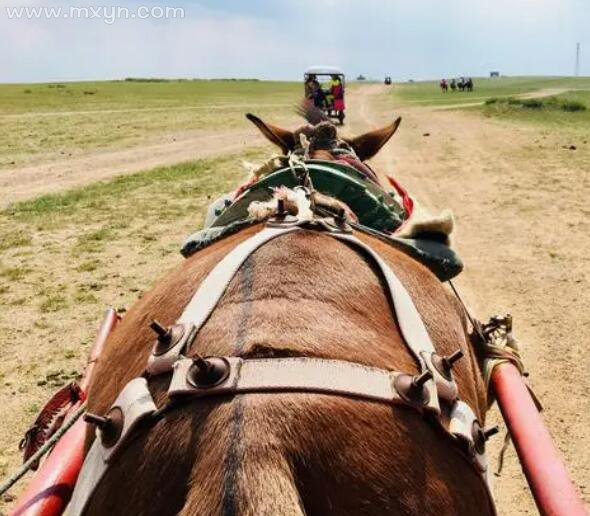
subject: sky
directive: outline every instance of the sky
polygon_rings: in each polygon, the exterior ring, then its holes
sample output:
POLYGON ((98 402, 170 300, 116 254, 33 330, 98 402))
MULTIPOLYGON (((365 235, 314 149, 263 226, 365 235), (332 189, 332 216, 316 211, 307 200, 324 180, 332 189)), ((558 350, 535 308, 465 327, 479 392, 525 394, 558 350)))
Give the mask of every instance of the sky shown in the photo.
POLYGON ((300 79, 308 65, 339 65, 351 78, 361 74, 374 79, 389 75, 395 80, 428 79, 463 75, 482 76, 495 69, 506 75, 573 75, 576 43, 581 43, 580 74, 590 76, 590 0, 163 0, 102 0, 79 2, 64 0, 0 0, 0 82, 31 82, 115 79, 128 77, 201 78, 235 77, 285 80, 300 79), (14 8, 53 8, 55 13, 16 18, 14 8), (166 7, 183 9, 181 14, 167 18, 162 13, 166 7), (128 18, 123 10, 117 20, 116 8, 127 8, 128 18), (70 7, 87 9, 71 12, 70 7))

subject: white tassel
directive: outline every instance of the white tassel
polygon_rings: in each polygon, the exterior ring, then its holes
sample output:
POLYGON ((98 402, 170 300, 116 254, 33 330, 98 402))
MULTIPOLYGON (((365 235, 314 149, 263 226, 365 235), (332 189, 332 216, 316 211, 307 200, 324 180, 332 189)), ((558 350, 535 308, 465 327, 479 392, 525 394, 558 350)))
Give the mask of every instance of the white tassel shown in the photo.
POLYGON ((253 201, 248 207, 249 219, 256 221, 263 221, 277 214, 278 212, 278 203, 279 199, 283 201, 285 208, 288 212, 296 214, 299 220, 312 220, 313 214, 310 201, 305 190, 301 188, 290 189, 283 186, 273 189, 273 197, 269 200, 264 202, 258 201, 253 201))
POLYGON ((424 233, 436 233, 444 235, 447 245, 450 245, 450 236, 454 229, 454 218, 453 214, 450 210, 446 209, 435 215, 419 204, 415 202, 414 209, 412 215, 395 235, 401 238, 412 238, 424 233))

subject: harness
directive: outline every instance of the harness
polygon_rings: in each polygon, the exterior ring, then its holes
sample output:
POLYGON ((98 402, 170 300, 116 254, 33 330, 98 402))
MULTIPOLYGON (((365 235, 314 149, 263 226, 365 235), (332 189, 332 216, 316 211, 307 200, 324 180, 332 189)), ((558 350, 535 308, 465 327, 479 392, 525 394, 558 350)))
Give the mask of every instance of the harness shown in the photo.
POLYGON ((448 245, 431 238, 404 238, 396 236, 394 232, 401 227, 413 208, 412 200, 398 183, 392 180, 393 191, 389 193, 358 170, 342 160, 352 157, 346 149, 341 149, 340 161, 305 160, 297 153, 293 153, 290 166, 281 167, 243 189, 235 199, 223 197, 214 202, 209 209, 205 227, 189 236, 182 246, 181 253, 187 257, 209 245, 236 232, 253 223, 248 214, 248 207, 253 201, 267 202, 272 196, 272 189, 279 187, 295 188, 303 183, 303 178, 307 177, 315 190, 345 203, 359 217, 359 224, 354 225, 355 229, 372 235, 403 251, 427 267, 442 281, 446 281, 458 275, 463 270, 463 264, 459 256, 448 245))
MULTIPOLYGON (((384 259, 368 245, 358 239, 347 224, 331 217, 302 221, 284 214, 269 220, 264 229, 239 244, 218 263, 203 281, 174 325, 165 329, 156 322, 151 323, 158 336, 143 376, 132 380, 123 388, 105 417, 87 414, 87 421, 97 424, 96 437, 83 464, 69 507, 69 515, 83 514, 97 486, 129 442, 139 431, 148 428, 172 410, 198 398, 245 393, 302 392, 327 394, 409 407, 440 431, 443 438, 462 455, 482 478, 486 478, 485 442, 488 436, 469 405, 460 400, 452 372, 453 363, 463 355, 460 350, 447 357, 438 356, 421 318, 408 292, 384 259), (301 231, 320 231, 354 248, 375 264, 384 281, 403 340, 419 366, 417 375, 377 368, 340 360, 299 357, 286 358, 244 359, 237 357, 187 357, 200 331, 218 304, 232 279, 245 261, 259 248, 278 238, 301 231), (157 408, 148 388, 150 378, 171 372, 167 403, 162 408, 157 408)), ((493 500, 489 495, 491 511, 495 511, 493 500)))

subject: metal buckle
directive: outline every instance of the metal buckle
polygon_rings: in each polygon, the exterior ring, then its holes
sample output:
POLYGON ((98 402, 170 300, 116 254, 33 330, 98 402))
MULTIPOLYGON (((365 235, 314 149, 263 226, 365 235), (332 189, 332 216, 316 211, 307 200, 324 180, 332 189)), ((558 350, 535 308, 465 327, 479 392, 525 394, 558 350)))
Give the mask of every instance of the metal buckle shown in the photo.
MULTIPOLYGON (((146 369, 146 373, 150 375, 155 375, 165 373, 171 371, 173 366, 185 349, 191 346, 197 332, 196 327, 192 324, 183 323, 184 328, 183 332, 177 332, 178 337, 175 343, 170 347, 164 351, 158 348, 158 344, 155 345, 152 354, 150 355, 146 369)), ((176 324, 172 327, 177 327, 181 324, 176 324)))
POLYGON ((288 214, 283 215, 277 215, 267 220, 266 225, 268 227, 289 227, 296 226, 301 224, 300 220, 295 216, 288 214))

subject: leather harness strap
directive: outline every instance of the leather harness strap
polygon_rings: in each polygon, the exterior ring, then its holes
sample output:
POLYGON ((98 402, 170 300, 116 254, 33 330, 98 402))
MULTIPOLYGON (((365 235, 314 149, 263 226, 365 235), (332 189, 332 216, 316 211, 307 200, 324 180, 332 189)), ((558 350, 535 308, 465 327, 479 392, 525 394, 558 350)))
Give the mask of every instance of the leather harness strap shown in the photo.
MULTIPOLYGON (((160 352, 155 347, 146 369, 147 377, 173 371, 168 393, 170 400, 176 401, 198 397, 243 393, 301 392, 330 394, 394 404, 403 404, 434 415, 433 420, 465 448, 477 469, 485 474, 485 459, 482 448, 477 446, 474 429, 479 428, 475 412, 466 404, 458 400, 456 384, 450 374, 443 374, 435 364, 436 352, 422 320, 408 292, 388 265, 375 251, 352 235, 350 228, 325 219, 304 222, 281 219, 271 221, 263 230, 238 245, 219 262, 202 282, 177 322, 182 334, 170 349, 160 352), (215 357, 221 376, 212 384, 199 383, 195 360, 184 356, 188 351, 242 264, 259 248, 279 236, 302 230, 301 226, 319 230, 358 249, 373 260, 384 277, 403 339, 420 366, 419 385, 411 375, 339 360, 300 357, 290 358, 245 359, 234 357, 215 357), (443 424, 442 411, 450 423, 448 430, 443 424)), ((121 431, 112 444, 105 441, 105 432, 97 429, 97 436, 85 461, 73 495, 68 514, 81 516, 94 491, 107 470, 114 453, 125 445, 137 424, 156 410, 144 378, 137 378, 128 384, 112 406, 109 414, 122 415, 121 431)))
POLYGON ((275 392, 298 392, 321 393, 347 396, 393 404, 398 403, 407 404, 395 388, 396 379, 402 374, 346 361, 303 357, 255 359, 244 360, 237 357, 227 357, 228 370, 227 379, 218 385, 201 387, 191 380, 191 367, 194 361, 186 357, 176 362, 168 393, 171 398, 188 395, 196 397, 203 397, 227 394, 275 392))
MULTIPOLYGON (((197 333, 205 323, 219 302, 236 273, 249 256, 260 247, 276 237, 298 230, 298 226, 290 227, 268 227, 239 244, 218 263, 202 282, 190 301, 177 321, 178 324, 189 324, 193 326, 197 333)), ((170 371, 187 344, 185 339, 162 355, 153 355, 148 359, 147 373, 153 375, 170 371)))
POLYGON ((120 428, 116 435, 110 435, 110 432, 98 432, 94 442, 85 458, 70 502, 67 509, 67 516, 83 514, 90 497, 103 477, 117 451, 127 443, 134 430, 139 424, 156 411, 156 407, 147 386, 147 380, 141 377, 132 380, 124 387, 109 411, 109 417, 120 418, 120 428))
POLYGON ((434 394, 435 400, 439 397, 447 401, 454 401, 457 396, 457 388, 455 382, 444 377, 432 362, 432 357, 435 353, 434 347, 423 321, 408 292, 393 271, 378 253, 351 234, 332 232, 331 236, 351 244, 371 257, 377 265, 386 281, 396 317, 404 341, 420 365, 422 372, 429 370, 438 389, 438 397, 435 389, 434 394))

